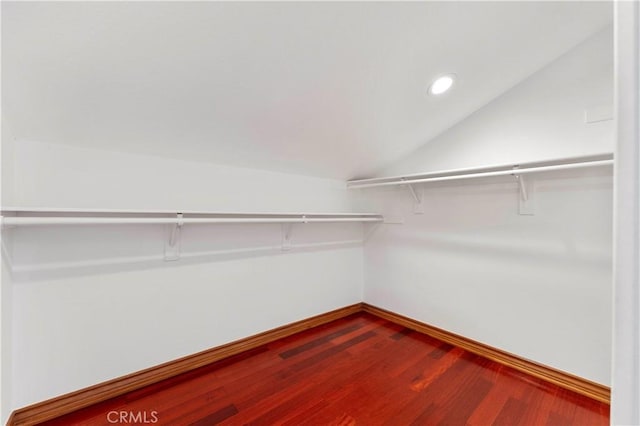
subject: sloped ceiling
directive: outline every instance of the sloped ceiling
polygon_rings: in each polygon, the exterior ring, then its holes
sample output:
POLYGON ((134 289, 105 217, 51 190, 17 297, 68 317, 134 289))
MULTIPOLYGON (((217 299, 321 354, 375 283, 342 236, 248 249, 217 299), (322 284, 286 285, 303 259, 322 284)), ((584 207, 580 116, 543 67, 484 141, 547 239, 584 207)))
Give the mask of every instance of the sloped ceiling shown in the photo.
POLYGON ((286 3, 142 2, 2 2, 2 108, 17 140, 34 140, 343 179, 366 175, 418 148, 612 21, 611 2, 565 2, 286 3), (451 71, 459 75, 455 90, 440 99, 428 96, 425 90, 434 76, 451 71))

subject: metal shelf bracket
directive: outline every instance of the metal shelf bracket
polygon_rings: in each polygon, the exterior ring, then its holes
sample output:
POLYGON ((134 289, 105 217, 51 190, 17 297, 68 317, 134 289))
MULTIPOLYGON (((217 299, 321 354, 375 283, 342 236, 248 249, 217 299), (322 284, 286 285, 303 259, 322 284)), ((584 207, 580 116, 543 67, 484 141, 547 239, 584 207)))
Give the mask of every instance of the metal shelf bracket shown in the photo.
POLYGON ((177 217, 177 222, 173 228, 172 231, 170 239, 169 244, 171 247, 175 246, 176 241, 180 234, 183 226, 184 224, 183 218, 183 214, 178 212, 177 217))
POLYGON ((414 206, 413 210, 415 214, 420 214, 424 213, 423 194, 422 188, 416 188, 414 184, 407 184, 409 190, 414 200, 414 206))
POLYGON ((166 261, 174 261, 180 259, 181 243, 181 232, 184 224, 183 217, 183 213, 177 213, 177 220, 176 224, 172 227, 170 236, 169 241, 165 244, 164 259, 166 261))
POLYGON ((517 173, 518 169, 518 165, 513 167, 514 173, 512 173, 518 184, 519 192, 519 215, 534 215, 534 206, 535 208, 533 197, 534 194, 532 190, 533 188, 532 182, 527 180, 523 175, 517 173))
POLYGON ((282 241, 281 250, 284 251, 288 251, 292 249, 291 240, 293 227, 293 223, 284 223, 280 226, 282 226, 282 241))

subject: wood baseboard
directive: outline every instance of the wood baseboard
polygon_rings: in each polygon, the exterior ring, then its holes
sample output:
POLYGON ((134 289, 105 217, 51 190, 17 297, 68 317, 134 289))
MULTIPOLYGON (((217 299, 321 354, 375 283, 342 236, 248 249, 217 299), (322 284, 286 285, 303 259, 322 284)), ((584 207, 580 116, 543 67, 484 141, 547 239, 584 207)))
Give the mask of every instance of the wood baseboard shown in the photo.
POLYGON ((283 326, 220 346, 118 378, 22 408, 14 411, 8 420, 7 425, 14 426, 33 425, 65 415, 86 407, 105 401, 144 387, 229 357, 247 351, 300 332, 362 311, 362 303, 352 305, 283 326))
POLYGON ((363 311, 435 338, 479 355, 546 381, 599 401, 610 404, 610 388, 605 386, 571 374, 537 363, 504 351, 415 320, 368 304, 362 303, 363 311))
POLYGON ((10 416, 7 425, 12 426, 34 425, 125 394, 210 364, 300 332, 360 312, 365 312, 435 338, 554 384, 602 402, 610 403, 610 389, 600 384, 537 363, 512 354, 401 315, 364 303, 358 303, 280 327, 147 369, 73 392, 16 410, 10 416))

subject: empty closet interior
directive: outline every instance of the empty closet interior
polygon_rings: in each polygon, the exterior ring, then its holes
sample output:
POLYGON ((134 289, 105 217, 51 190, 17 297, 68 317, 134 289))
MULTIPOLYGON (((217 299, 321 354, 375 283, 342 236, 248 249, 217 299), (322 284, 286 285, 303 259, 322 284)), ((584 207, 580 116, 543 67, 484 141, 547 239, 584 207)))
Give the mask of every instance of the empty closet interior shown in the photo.
POLYGON ((291 323, 363 302, 609 388, 611 383, 613 168, 613 8, 610 2, 247 3, 206 2, 2 2, 2 422, 14 410, 291 323))

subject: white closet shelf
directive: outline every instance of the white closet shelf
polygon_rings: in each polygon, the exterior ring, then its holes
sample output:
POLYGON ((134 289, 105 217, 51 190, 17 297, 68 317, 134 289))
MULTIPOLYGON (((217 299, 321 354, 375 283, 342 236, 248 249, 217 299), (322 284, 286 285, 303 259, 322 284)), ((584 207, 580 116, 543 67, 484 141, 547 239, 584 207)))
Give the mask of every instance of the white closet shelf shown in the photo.
POLYGON ((353 189, 397 185, 408 185, 420 183, 477 178, 510 175, 520 175, 541 172, 592 167, 611 166, 614 162, 612 153, 602 153, 593 155, 568 157, 542 161, 507 164, 429 172, 397 176, 352 180, 347 182, 347 187, 353 189))
POLYGON ((187 215, 213 215, 236 216, 298 216, 302 215, 313 216, 379 216, 379 214, 367 212, 363 213, 359 212, 248 212, 226 211, 179 210, 127 209, 102 209, 80 208, 60 208, 12 206, 2 206, 0 210, 2 214, 9 213, 32 214, 30 213, 47 214, 114 214, 163 215, 167 215, 179 213, 187 215))
POLYGON ((67 225, 131 224, 171 224, 180 225, 190 223, 198 224, 269 223, 319 223, 342 222, 383 222, 383 215, 371 213, 279 213, 188 211, 142 210, 114 210, 21 208, 7 207, 2 209, 2 225, 7 226, 67 225))

